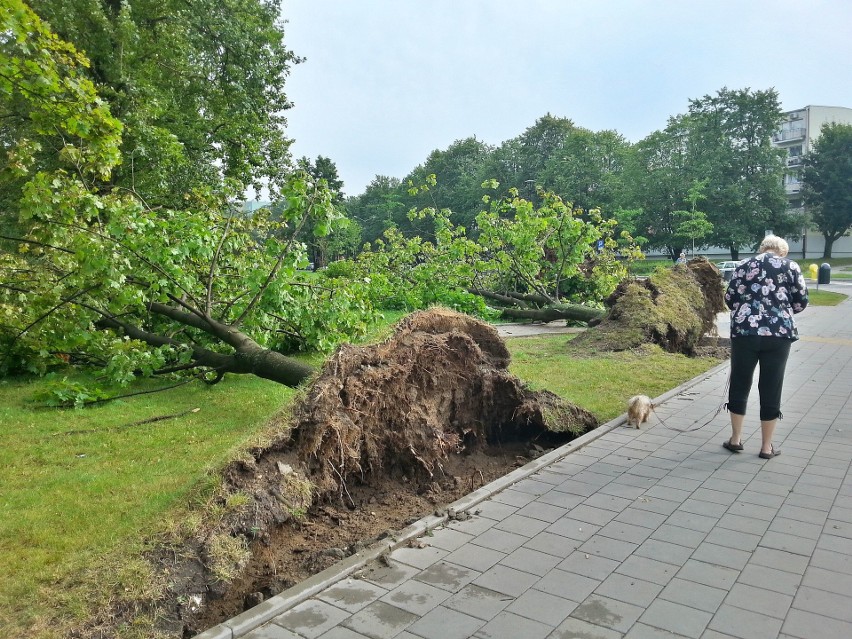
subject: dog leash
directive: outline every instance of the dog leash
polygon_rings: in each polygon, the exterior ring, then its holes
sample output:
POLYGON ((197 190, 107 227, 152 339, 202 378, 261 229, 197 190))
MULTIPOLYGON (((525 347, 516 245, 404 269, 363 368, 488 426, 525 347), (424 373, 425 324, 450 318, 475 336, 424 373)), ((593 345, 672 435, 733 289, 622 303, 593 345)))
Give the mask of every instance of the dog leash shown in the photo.
POLYGON ((723 401, 709 419, 700 425, 683 429, 674 427, 667 424, 665 420, 657 414, 654 408, 654 404, 651 405, 651 409, 659 421, 668 429, 683 433, 692 432, 700 429, 708 425, 725 409, 726 405, 724 399, 727 395, 730 387, 730 370, 722 393, 723 401))

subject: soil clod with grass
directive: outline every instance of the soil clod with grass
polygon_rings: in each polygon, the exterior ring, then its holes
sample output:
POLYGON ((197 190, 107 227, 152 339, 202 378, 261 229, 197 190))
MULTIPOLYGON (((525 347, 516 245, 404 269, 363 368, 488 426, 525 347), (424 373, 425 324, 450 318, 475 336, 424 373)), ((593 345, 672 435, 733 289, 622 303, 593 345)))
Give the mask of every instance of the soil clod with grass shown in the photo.
POLYGON ((494 328, 465 315, 435 308, 407 316, 385 343, 365 347, 343 346, 328 360, 295 408, 279 438, 230 464, 224 473, 222 487, 209 509, 214 513, 178 544, 165 544, 150 554, 165 582, 164 596, 157 603, 157 627, 171 636, 190 636, 233 616, 421 518, 550 449, 596 427, 594 415, 546 391, 533 392, 507 371, 511 356, 494 328))
POLYGON ((664 351, 692 356, 713 354, 708 351, 705 336, 715 331, 716 314, 725 310, 723 286, 718 269, 704 257, 691 259, 686 265, 677 265, 672 268, 660 268, 647 278, 623 280, 605 302, 609 312, 596 326, 580 335, 569 344, 570 351, 579 355, 586 351, 619 351, 637 349, 648 343, 659 345, 664 351))

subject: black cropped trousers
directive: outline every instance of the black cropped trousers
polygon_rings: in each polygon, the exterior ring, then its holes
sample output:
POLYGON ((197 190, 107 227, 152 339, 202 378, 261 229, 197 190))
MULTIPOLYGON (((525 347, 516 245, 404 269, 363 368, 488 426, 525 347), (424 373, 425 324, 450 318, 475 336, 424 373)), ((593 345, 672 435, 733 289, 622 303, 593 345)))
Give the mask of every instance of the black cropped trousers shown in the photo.
POLYGON ((787 361, 793 340, 769 336, 740 336, 731 339, 731 374, 728 401, 728 410, 734 414, 745 415, 749 395, 756 366, 760 366, 758 386, 760 401, 760 421, 768 421, 778 418, 781 414, 780 408, 783 383, 787 361))

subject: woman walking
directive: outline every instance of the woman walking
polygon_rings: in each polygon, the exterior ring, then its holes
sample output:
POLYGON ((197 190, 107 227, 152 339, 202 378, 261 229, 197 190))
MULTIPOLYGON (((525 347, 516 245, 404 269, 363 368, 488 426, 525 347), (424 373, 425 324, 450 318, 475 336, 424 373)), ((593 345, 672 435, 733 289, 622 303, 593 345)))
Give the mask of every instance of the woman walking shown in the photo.
POLYGON ((773 446, 772 439, 777 421, 781 416, 780 405, 786 363, 792 343, 799 338, 793 315, 804 310, 808 303, 807 288, 801 270, 797 264, 786 257, 789 250, 787 242, 778 236, 767 235, 762 242, 757 255, 738 264, 734 271, 725 296, 726 303, 731 312, 731 377, 727 407, 730 413, 732 433, 730 439, 722 445, 732 453, 744 450, 741 438, 743 423, 755 368, 759 363, 760 369, 758 386, 760 399, 760 415, 762 443, 759 456, 767 460, 781 453, 773 446))

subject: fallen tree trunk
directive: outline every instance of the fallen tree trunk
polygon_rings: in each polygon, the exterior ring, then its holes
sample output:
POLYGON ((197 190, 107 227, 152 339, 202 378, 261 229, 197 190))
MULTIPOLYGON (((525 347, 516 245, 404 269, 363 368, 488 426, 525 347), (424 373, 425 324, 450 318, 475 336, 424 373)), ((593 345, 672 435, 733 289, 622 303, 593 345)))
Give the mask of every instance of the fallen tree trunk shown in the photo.
POLYGON ((502 317, 512 319, 528 319, 545 322, 560 320, 564 320, 588 322, 602 318, 605 314, 604 309, 596 309, 579 305, 560 304, 542 295, 526 294, 514 292, 498 293, 481 289, 470 289, 470 292, 505 306, 500 308, 502 317))
POLYGON ((526 308, 529 306, 526 302, 521 301, 508 294, 503 294, 485 290, 473 288, 468 291, 474 294, 478 295, 486 299, 497 302, 500 304, 509 306, 516 305, 526 308))
POLYGON ((558 320, 567 320, 587 322, 601 318, 605 315, 605 310, 573 305, 554 305, 548 307, 536 309, 523 309, 509 308, 501 309, 502 317, 514 319, 530 319, 538 321, 546 322, 558 320))
POLYGON ((519 292, 511 291, 506 293, 507 296, 514 300, 518 300, 529 303, 535 304, 539 306, 546 306, 558 304, 557 300, 540 294, 521 293, 519 292))
POLYGON ((201 317, 161 304, 152 304, 148 307, 151 312, 171 319, 181 324, 201 330, 220 339, 233 348, 233 353, 221 353, 196 345, 188 345, 171 337, 151 332, 111 316, 103 316, 97 326, 119 331, 131 338, 155 347, 168 345, 180 348, 188 347, 192 355, 191 364, 196 367, 216 371, 220 378, 225 373, 250 374, 295 388, 316 371, 313 367, 260 345, 246 334, 232 326, 227 326, 207 317, 201 317))

